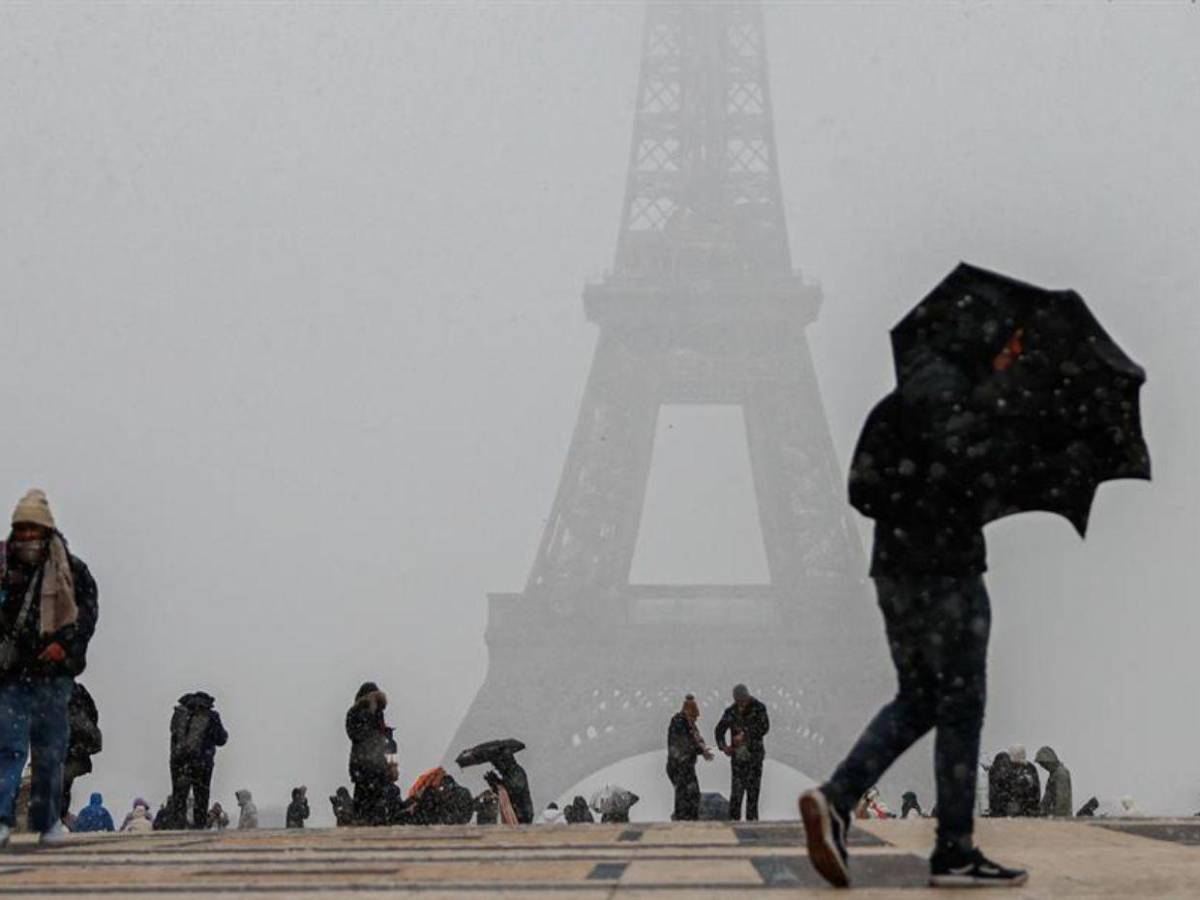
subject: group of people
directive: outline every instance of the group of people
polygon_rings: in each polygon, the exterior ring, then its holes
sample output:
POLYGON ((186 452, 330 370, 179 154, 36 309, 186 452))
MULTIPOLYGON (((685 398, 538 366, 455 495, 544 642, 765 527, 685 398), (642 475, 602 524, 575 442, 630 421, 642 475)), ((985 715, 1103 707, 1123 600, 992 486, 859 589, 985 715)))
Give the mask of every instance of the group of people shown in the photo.
MULTIPOLYGON (((735 821, 742 819, 743 801, 746 821, 755 821, 759 818, 758 805, 765 754, 764 739, 771 727, 766 705, 752 696, 745 684, 738 684, 732 689, 733 703, 725 709, 715 729, 714 735, 718 751, 729 757, 731 774, 729 818, 735 821)), ((698 726, 701 710, 693 694, 687 694, 679 712, 672 717, 668 726, 666 774, 674 789, 673 821, 699 820, 701 795, 696 769, 699 759, 710 761, 716 756, 704 740, 698 726)))
POLYGON ((997 753, 987 771, 988 815, 996 817, 1068 817, 1073 815, 1071 773, 1050 746, 1044 746, 1036 752, 1033 763, 1029 762, 1023 745, 1015 744, 1007 750, 997 753), (1045 791, 1041 787, 1038 766, 1046 771, 1045 791))

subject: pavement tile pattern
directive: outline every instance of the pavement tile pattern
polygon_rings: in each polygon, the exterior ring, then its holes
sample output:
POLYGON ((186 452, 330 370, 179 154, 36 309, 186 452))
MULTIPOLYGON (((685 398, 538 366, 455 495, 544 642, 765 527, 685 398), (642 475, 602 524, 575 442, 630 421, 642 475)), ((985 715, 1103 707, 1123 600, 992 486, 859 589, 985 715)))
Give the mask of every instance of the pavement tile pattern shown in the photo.
MULTIPOLYGON (((682 823, 565 826, 361 829, 74 836, 62 847, 42 849, 22 835, 0 857, 0 897, 47 897, 262 897, 345 898, 355 895, 437 898, 485 895, 507 897, 733 898, 761 892, 779 896, 820 896, 829 890, 809 866, 797 822, 768 824, 682 823)), ((981 821, 981 843, 1003 861, 1030 867, 1034 875, 1028 888, 1007 896, 1200 896, 1195 884, 1200 873, 1200 822, 1098 822, 1099 828, 1073 822, 981 821)), ((862 896, 925 896, 931 827, 927 821, 869 822, 852 833, 852 878, 862 896)))

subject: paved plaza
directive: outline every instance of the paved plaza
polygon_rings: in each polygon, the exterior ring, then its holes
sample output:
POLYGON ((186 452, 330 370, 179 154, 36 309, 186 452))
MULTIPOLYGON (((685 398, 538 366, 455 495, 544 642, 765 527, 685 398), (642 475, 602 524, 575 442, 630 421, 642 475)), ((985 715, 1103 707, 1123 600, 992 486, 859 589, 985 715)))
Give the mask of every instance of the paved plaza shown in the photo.
MULTIPOLYGON (((209 896, 342 897, 359 894, 445 898, 488 894, 505 897, 734 898, 757 892, 777 896, 814 896, 829 891, 808 868, 797 823, 614 825, 309 830, 208 833, 164 832, 141 835, 79 835, 59 849, 39 849, 29 836, 19 837, 0 859, 0 896, 37 897, 125 896, 185 898, 209 896)), ((1159 820, 1076 822, 985 820, 979 826, 980 843, 1000 860, 1031 869, 1031 883, 1006 897, 1200 897, 1200 822, 1159 820)), ((853 831, 853 874, 861 897, 927 895, 925 854, 933 832, 929 821, 870 822, 853 831)))

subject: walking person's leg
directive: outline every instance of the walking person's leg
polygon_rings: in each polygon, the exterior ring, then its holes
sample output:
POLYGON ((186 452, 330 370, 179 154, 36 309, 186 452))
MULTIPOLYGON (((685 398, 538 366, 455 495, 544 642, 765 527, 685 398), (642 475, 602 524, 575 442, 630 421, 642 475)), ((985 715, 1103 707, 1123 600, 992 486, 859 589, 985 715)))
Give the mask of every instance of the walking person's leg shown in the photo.
POLYGON ((68 706, 73 687, 73 678, 62 676, 31 681, 32 704, 29 728, 32 768, 30 818, 33 829, 44 835, 61 822, 60 808, 63 788, 63 775, 69 736, 68 706))
POLYGON ((31 702, 28 682, 14 679, 0 684, 0 824, 15 829, 15 805, 29 748, 31 702))
POLYGON ((668 762, 667 771, 667 776, 673 787, 673 809, 671 817, 671 821, 677 821, 681 819, 686 805, 684 800, 682 776, 678 767, 668 762))
POLYGON ((746 793, 746 821, 755 821, 759 819, 758 805, 763 769, 763 759, 759 758, 754 760, 747 766, 746 773, 744 777, 746 793))
POLYGON ((925 578, 876 578, 876 588, 898 682, 897 696, 877 713, 825 785, 801 795, 800 810, 805 827, 810 861, 827 880, 840 887, 849 884, 845 836, 855 804, 889 766, 908 748, 933 727, 936 711, 937 683, 925 665, 924 650, 936 641, 927 609, 930 599, 925 578))
MULTIPOLYGON (((729 804, 729 816, 731 821, 739 821, 741 818, 743 798, 745 792, 744 767, 735 762, 731 762, 731 782, 729 804)), ((749 812, 746 817, 749 818, 749 812)))

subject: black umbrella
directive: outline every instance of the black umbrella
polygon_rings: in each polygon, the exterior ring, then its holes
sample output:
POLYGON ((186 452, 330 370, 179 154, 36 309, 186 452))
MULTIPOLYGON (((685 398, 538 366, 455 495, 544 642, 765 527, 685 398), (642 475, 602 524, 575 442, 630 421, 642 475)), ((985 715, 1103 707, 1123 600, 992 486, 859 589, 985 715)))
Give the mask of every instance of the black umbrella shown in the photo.
POLYGON ((1038 510, 1062 514, 1084 535, 1095 490, 1105 480, 1150 477, 1149 455, 1141 432, 1138 394, 1146 375, 1107 334, 1075 291, 1050 291, 962 263, 891 331, 898 388, 875 408, 864 427, 851 472, 851 502, 868 516, 886 519, 902 508, 944 517, 948 513, 983 524, 1016 512, 1038 510))
POLYGON ((483 764, 490 764, 494 765, 497 759, 506 756, 510 756, 524 749, 524 743, 518 740, 509 738, 488 741, 481 743, 461 752, 455 760, 460 767, 468 767, 483 764))

